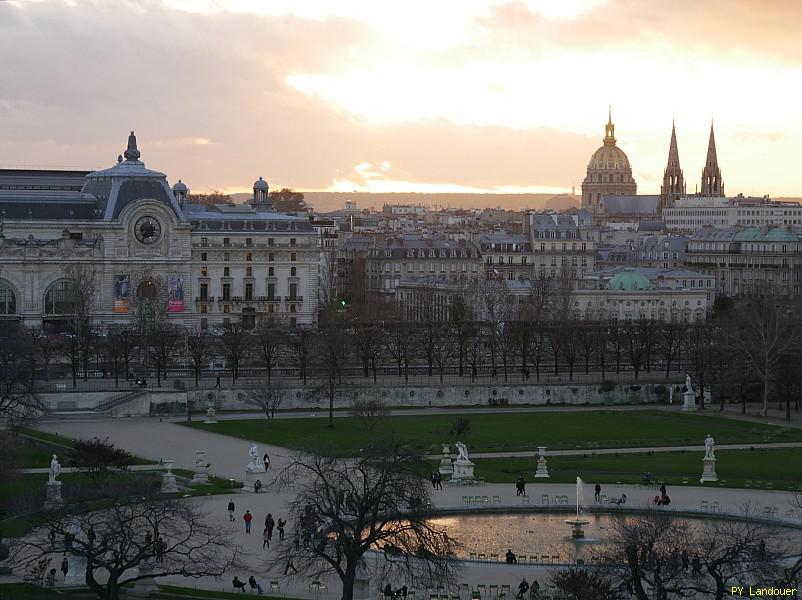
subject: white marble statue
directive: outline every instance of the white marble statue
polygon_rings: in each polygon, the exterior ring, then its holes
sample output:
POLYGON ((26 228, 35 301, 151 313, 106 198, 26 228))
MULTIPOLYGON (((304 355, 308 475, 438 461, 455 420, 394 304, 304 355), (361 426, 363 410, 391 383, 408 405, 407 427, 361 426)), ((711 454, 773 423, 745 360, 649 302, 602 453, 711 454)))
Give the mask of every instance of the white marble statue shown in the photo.
POLYGON ((249 455, 251 459, 250 463, 247 466, 247 470, 253 472, 265 472, 264 464, 259 454, 258 448, 256 444, 252 444, 249 449, 249 455))
POLYGON ((57 455, 53 453, 52 458, 50 465, 49 478, 49 482, 56 482, 58 477, 61 472, 61 466, 57 459, 57 455))
POLYGON ((713 437, 709 433, 705 439, 705 457, 703 458, 710 459, 715 459, 715 442, 713 437))
POLYGON ((687 392, 689 392, 693 393, 692 383, 690 374, 686 374, 686 380, 685 384, 687 392))
POLYGON ((460 442, 456 442, 456 447, 458 451, 458 456, 456 460, 459 462, 469 462, 469 459, 467 447, 464 443, 460 442))

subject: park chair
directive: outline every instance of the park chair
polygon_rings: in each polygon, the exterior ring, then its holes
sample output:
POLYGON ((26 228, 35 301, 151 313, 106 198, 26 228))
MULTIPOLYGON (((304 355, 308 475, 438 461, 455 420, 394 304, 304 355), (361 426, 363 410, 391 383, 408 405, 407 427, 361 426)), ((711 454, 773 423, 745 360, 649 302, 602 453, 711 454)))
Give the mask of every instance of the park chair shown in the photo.
POLYGON ((460 591, 452 591, 449 596, 449 600, 461 600, 461 598, 459 592, 460 591))
POLYGON ((554 496, 552 500, 553 505, 558 505, 560 502, 560 497, 558 496, 554 496))
POLYGON ((509 595, 511 592, 511 586, 508 584, 502 584, 500 593, 502 594, 509 595))
POLYGON ((498 597, 499 586, 496 584, 493 584, 489 585, 489 590, 490 598, 494 599, 498 597))
POLYGON ((522 554, 517 556, 517 560, 519 564, 522 564, 526 562, 527 560, 527 555, 524 555, 522 554))
POLYGON ((442 595, 446 594, 446 590, 445 586, 437 586, 436 589, 438 595, 442 595))
POLYGON ((522 504, 527 505, 531 504, 530 503, 530 499, 528 495, 521 496, 522 504))
POLYGON ((605 494, 601 494, 600 497, 600 502, 601 504, 605 504, 608 503, 608 496, 605 494))
POLYGON ((410 588, 407 592, 407 600, 415 600, 416 596, 416 591, 414 588, 410 588))
POLYGON ((549 495, 547 494, 542 494, 541 499, 541 504, 544 505, 549 505, 550 503, 549 495))
POLYGON ((468 583, 462 583, 460 586, 460 595, 463 600, 467 600, 469 598, 470 592, 470 591, 468 583))
POLYGON ((552 561, 552 563, 559 563, 560 559, 560 556, 558 555, 552 555, 551 559, 552 561))
POLYGON ((487 593, 487 588, 486 584, 477 584, 477 589, 481 597, 481 598, 486 599, 488 598, 487 593))
POLYGON ((717 501, 713 501, 710 506, 711 506, 711 510, 716 512, 720 512, 720 503, 717 501))
POLYGON ((472 589, 470 595, 470 600, 482 600, 481 593, 478 589, 472 589))
POLYGON ((486 561, 487 559, 487 557, 485 553, 478 553, 477 559, 480 561, 486 561))
POLYGON ((439 594, 438 597, 439 600, 449 600, 449 595, 446 593, 442 593, 444 594, 439 594))
POLYGON ((490 556, 490 561, 493 562, 497 562, 499 559, 499 555, 494 553, 491 553, 490 556))
POLYGON ((269 589, 271 593, 280 593, 280 586, 279 582, 275 580, 271 580, 269 583, 269 589))
POLYGON ((462 501, 463 505, 468 505, 469 503, 469 498, 467 495, 463 495, 462 497, 462 501))
POLYGON ((550 562, 550 556, 548 555, 541 555, 541 557, 540 558, 542 563, 546 564, 550 562))
POLYGON ((483 496, 481 497, 482 505, 488 505, 490 504, 490 500, 488 496, 483 496))
POLYGON ((567 505, 568 503, 568 497, 567 495, 564 495, 560 496, 560 504, 563 505, 567 505))
POLYGON ((495 495, 494 497, 493 495, 493 504, 501 505, 501 499, 499 495, 495 495))
POLYGON ((702 510, 706 511, 709 510, 709 504, 707 500, 702 500, 700 505, 701 509, 702 510))
POLYGON ((477 556, 475 552, 469 552, 469 560, 476 560, 477 556))

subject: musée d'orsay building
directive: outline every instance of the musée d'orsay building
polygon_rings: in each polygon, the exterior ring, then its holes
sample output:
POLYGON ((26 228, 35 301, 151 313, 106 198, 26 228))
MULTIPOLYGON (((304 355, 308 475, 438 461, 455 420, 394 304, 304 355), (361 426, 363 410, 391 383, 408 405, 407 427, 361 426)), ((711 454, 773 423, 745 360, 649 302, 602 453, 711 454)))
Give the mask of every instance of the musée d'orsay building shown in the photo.
POLYGON ((216 328, 239 320, 252 327, 263 317, 273 317, 290 325, 308 325, 316 319, 319 253, 316 234, 308 218, 279 213, 271 208, 267 182, 260 178, 254 183, 252 200, 246 204, 190 205, 188 189, 180 180, 170 189, 165 174, 145 168, 132 131, 124 154, 112 168, 99 171, 0 170, 0 319, 15 320, 26 326, 57 325, 71 310, 65 269, 73 263, 91 266, 95 276, 95 297, 91 315, 95 325, 122 324, 131 320, 138 295, 157 293, 165 301, 168 318, 177 325, 193 328, 216 328))

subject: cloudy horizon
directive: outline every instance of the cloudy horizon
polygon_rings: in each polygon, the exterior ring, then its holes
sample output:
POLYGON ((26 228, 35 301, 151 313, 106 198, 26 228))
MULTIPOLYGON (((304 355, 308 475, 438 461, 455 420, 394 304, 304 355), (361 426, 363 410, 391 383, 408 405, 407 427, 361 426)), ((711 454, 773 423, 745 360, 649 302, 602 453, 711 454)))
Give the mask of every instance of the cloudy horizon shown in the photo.
POLYGON ((802 116, 794 104, 802 79, 802 48, 795 39, 802 6, 791 0, 764 5, 750 0, 675 1, 665 11, 639 0, 460 0, 388 2, 361 0, 121 0, 0 0, 0 165, 103 168, 114 163, 131 128, 136 130, 145 164, 198 190, 244 191, 261 175, 275 187, 336 191, 566 192, 581 185, 590 154, 601 144, 608 105, 612 105, 617 139, 630 158, 639 193, 657 193, 667 157, 672 118, 676 121, 680 158, 690 193, 701 175, 711 119, 715 121, 719 162, 727 194, 802 196, 802 173, 794 162, 802 152, 802 116))

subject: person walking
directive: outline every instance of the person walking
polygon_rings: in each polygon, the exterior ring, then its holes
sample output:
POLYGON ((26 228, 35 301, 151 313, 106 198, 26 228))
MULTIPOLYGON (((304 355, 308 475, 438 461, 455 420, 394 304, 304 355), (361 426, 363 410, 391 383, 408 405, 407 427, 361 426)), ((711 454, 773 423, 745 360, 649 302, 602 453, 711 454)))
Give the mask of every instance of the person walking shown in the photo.
POLYGON ((235 505, 233 501, 234 500, 230 500, 227 508, 230 522, 234 522, 235 520, 235 505))
POLYGON ((279 519, 276 526, 278 531, 280 541, 284 541, 285 533, 284 526, 285 528, 286 522, 286 521, 281 518, 279 518, 279 519))
POLYGON ((219 375, 216 378, 216 382, 215 387, 217 388, 221 388, 221 379, 219 375))
POLYGON ((292 570, 294 574, 297 574, 298 572, 296 568, 293 563, 292 557, 290 557, 287 561, 284 571, 284 575, 287 575, 290 569, 292 570))
POLYGON ((273 530, 275 526, 275 522, 271 513, 268 514, 265 520, 265 526, 268 536, 268 540, 272 540, 272 536, 273 530))
POLYGON ((523 578, 518 587, 518 592, 517 597, 523 599, 526 593, 529 589, 529 585, 526 580, 527 579, 523 578))
POLYGON ((69 563, 67 558, 65 554, 61 563, 60 568, 61 571, 65 580, 67 575, 69 571, 69 563))
POLYGON ((441 490, 443 489, 442 484, 442 475, 437 471, 435 472, 436 488, 437 490, 441 490))
POLYGON ((246 510, 245 514, 243 515, 243 519, 245 523, 245 530, 246 534, 250 534, 251 532, 251 524, 253 517, 249 510, 246 510))
POLYGON ((526 483, 525 479, 523 475, 520 476, 521 496, 526 496, 526 493, 525 489, 526 483))
POLYGON ((600 501, 601 491, 601 487, 599 483, 598 482, 595 486, 595 501, 598 502, 600 501))
POLYGON ((661 494, 661 496, 665 496, 667 495, 666 486, 664 482, 662 482, 660 487, 659 490, 661 494))
POLYGON ((270 468, 270 458, 267 452, 266 451, 263 457, 263 462, 266 470, 270 468))
POLYGON ((269 550, 270 544, 270 538, 269 531, 267 527, 265 527, 263 531, 263 544, 262 549, 268 548, 269 550))

